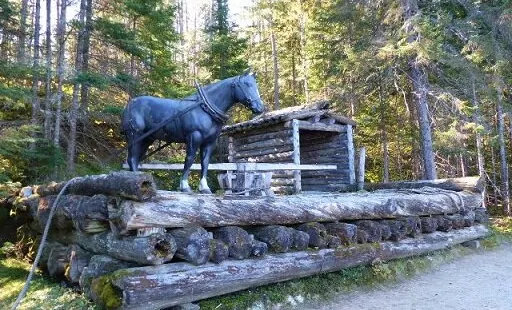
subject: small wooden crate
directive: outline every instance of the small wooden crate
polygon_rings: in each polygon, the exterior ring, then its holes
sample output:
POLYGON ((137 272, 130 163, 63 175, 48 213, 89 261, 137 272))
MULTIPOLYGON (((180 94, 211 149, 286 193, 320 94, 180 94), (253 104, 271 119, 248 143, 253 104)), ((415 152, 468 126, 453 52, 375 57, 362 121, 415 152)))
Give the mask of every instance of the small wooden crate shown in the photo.
POLYGON ((217 175, 220 187, 228 194, 236 194, 248 196, 272 196, 273 194, 271 187, 272 172, 262 172, 247 171, 243 172, 229 172, 217 175))

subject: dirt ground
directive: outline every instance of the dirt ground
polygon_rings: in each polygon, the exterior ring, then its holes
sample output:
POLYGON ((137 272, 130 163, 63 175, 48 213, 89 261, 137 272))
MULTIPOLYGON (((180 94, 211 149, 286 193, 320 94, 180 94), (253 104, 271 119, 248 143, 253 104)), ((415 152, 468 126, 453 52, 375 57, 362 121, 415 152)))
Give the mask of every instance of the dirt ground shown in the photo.
POLYGON ((487 251, 467 256, 445 265, 440 266, 432 271, 409 280, 368 291, 358 291, 338 296, 334 299, 320 304, 305 304, 299 309, 332 310, 354 309, 363 310, 384 310, 388 309, 399 310, 403 309, 426 310, 455 309, 459 310, 480 309, 512 309, 512 246, 505 246, 492 251, 487 251))

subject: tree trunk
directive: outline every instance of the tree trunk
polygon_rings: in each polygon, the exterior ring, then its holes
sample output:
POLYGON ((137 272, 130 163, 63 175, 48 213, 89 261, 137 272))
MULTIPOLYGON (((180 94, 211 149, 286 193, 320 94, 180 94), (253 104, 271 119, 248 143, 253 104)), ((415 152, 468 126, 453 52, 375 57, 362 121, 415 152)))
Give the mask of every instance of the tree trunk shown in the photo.
MULTIPOLYGON (((19 37, 17 55, 17 61, 23 63, 26 61, 26 51, 25 53, 26 47, 27 27, 28 5, 28 0, 22 0, 21 3, 20 22, 19 37)), ((36 5, 37 7, 37 2, 36 5)))
POLYGON ((488 234, 488 229, 481 225, 446 233, 436 232, 422 238, 405 240, 398 242, 383 242, 376 246, 354 246, 314 251, 303 251, 266 256, 262 258, 237 261, 225 261, 219 264, 208 263, 199 267, 184 263, 167 264, 155 267, 146 267, 120 270, 108 276, 93 280, 92 288, 95 301, 101 305, 107 301, 102 293, 107 289, 117 293, 114 299, 117 307, 129 309, 143 308, 148 309, 160 309, 254 287, 327 272, 332 272, 377 261, 382 261, 424 254, 456 245, 466 241, 484 237, 488 234))
POLYGON ((509 181, 507 159, 506 152, 506 148, 504 134, 504 126, 503 103, 503 95, 502 82, 498 80, 496 84, 497 90, 497 101, 496 105, 497 111, 497 124, 499 148, 500 159, 501 169, 501 184, 503 203, 503 209, 506 215, 511 215, 510 203, 509 188, 509 181))
POLYGON ((304 1, 301 1, 300 25, 300 44, 301 48, 300 50, 302 57, 302 70, 304 87, 305 103, 309 103, 309 92, 308 69, 308 62, 306 50, 307 38, 306 31, 307 17, 304 6, 304 1))
POLYGON ((414 59, 411 65, 411 76, 413 80, 413 86, 417 103, 418 120, 420 129, 420 142, 422 154, 423 168, 423 178, 427 180, 435 180, 437 177, 434 157, 431 127, 428 110, 427 94, 428 82, 426 73, 414 59))
POLYGON ((31 124, 36 127, 39 123, 38 117, 40 108, 39 101, 39 94, 38 96, 40 79, 39 74, 39 68, 40 46, 39 42, 40 24, 40 0, 35 0, 35 13, 34 36, 34 43, 33 66, 33 70, 32 93, 32 109, 31 124))
POLYGON ((270 36, 273 62, 274 92, 273 98, 274 104, 274 110, 280 109, 279 94, 280 96, 279 83, 279 72, 278 57, 277 44, 277 40, 274 27, 273 4, 273 0, 270 1, 271 4, 270 22, 270 28, 271 32, 270 36))
POLYGON ((379 95, 380 125, 381 137, 382 141, 383 159, 383 182, 389 182, 389 160, 388 141, 386 128, 385 109, 384 98, 382 86, 382 80, 380 80, 379 87, 379 95))
POLYGON ((52 138, 52 131, 51 127, 52 121, 52 92, 51 94, 52 75, 51 71, 52 65, 52 44, 51 40, 52 36, 51 29, 51 1, 46 1, 46 70, 45 93, 45 100, 44 123, 44 137, 49 140, 52 138))
POLYGON ((483 144, 482 137, 479 127, 483 125, 481 119, 481 113, 477 96, 474 77, 472 75, 472 102, 474 110, 473 119, 477 127, 475 131, 475 135, 477 151, 477 156, 479 176, 483 183, 482 198, 482 202, 484 209, 486 206, 486 175, 484 163, 485 163, 483 144))
MULTIPOLYGON (((433 180, 437 178, 434 156, 432 139, 431 126, 428 113, 428 102, 427 95, 429 86, 426 72, 423 67, 419 62, 416 55, 409 60, 409 66, 412 85, 417 110, 420 136, 420 142, 422 154, 423 170, 423 178, 429 180, 433 180)), ((402 0, 402 5, 404 8, 404 14, 406 25, 405 31, 408 37, 408 42, 411 44, 419 39, 412 20, 419 12, 418 5, 416 0, 402 0)))
MULTIPOLYGON (((76 131, 79 106, 79 99, 78 97, 80 88, 80 84, 75 80, 73 87, 72 102, 69 117, 69 122, 70 128, 67 152, 67 169, 69 173, 73 173, 75 170, 76 137, 76 131)), ((75 64, 75 75, 76 79, 82 72, 83 56, 84 36, 85 26, 86 4, 86 0, 80 0, 79 25, 77 40, 75 64)))
MULTIPOLYGON (((93 8, 93 4, 92 0, 86 0, 86 7, 85 28, 83 40, 82 63, 82 71, 84 74, 88 73, 89 67, 89 58, 90 44, 90 40, 92 29, 93 8)), ((80 98, 81 98, 80 109, 82 116, 87 114, 89 95, 89 82, 82 83, 80 98)))
POLYGON ((55 117, 54 136, 54 145, 58 147, 60 142, 61 113, 62 113, 63 88, 64 78, 64 64, 66 32, 66 18, 67 0, 60 0, 60 12, 58 20, 57 33, 58 48, 57 71, 57 97, 55 117))

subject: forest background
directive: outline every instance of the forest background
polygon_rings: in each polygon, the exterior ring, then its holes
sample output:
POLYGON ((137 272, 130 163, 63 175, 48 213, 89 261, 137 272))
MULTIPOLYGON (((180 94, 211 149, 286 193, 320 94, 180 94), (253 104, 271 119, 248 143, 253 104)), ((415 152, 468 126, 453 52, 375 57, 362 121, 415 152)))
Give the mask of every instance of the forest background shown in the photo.
MULTIPOLYGON (((249 65, 257 72, 261 95, 270 110, 309 103, 324 99, 329 100, 333 109, 352 118, 358 123, 355 142, 367 149, 366 182, 372 182, 439 178, 480 175, 488 181, 486 203, 497 212, 510 215, 508 156, 512 149, 512 0, 373 0, 248 0, 243 2, 222 0, 187 1, 183 0, 0 0, 0 175, 1 191, 13 186, 45 182, 120 168, 124 155, 116 152, 125 145, 120 132, 120 113, 130 97, 145 95, 180 98, 194 92, 194 78, 204 84, 242 73, 249 65), (241 12, 236 19, 229 10, 241 12)), ((176 145, 155 156, 151 160, 182 162, 184 154, 182 146, 176 145)), ((178 180, 172 172, 157 172, 161 180, 169 180, 164 186, 176 188, 178 180)), ((250 118, 248 111, 237 108, 232 111, 231 122, 250 118)))

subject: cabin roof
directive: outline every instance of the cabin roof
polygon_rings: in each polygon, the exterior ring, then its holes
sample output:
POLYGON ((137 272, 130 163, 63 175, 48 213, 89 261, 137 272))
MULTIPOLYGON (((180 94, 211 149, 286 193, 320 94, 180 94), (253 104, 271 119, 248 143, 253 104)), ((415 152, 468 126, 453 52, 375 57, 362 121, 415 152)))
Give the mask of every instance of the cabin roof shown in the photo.
POLYGON ((284 122, 295 119, 306 119, 317 116, 334 119, 337 124, 349 125, 356 126, 356 122, 349 118, 341 115, 330 110, 328 101, 319 101, 312 104, 290 107, 265 113, 247 121, 225 126, 223 128, 223 133, 233 133, 243 131, 249 129, 271 125, 284 122))

